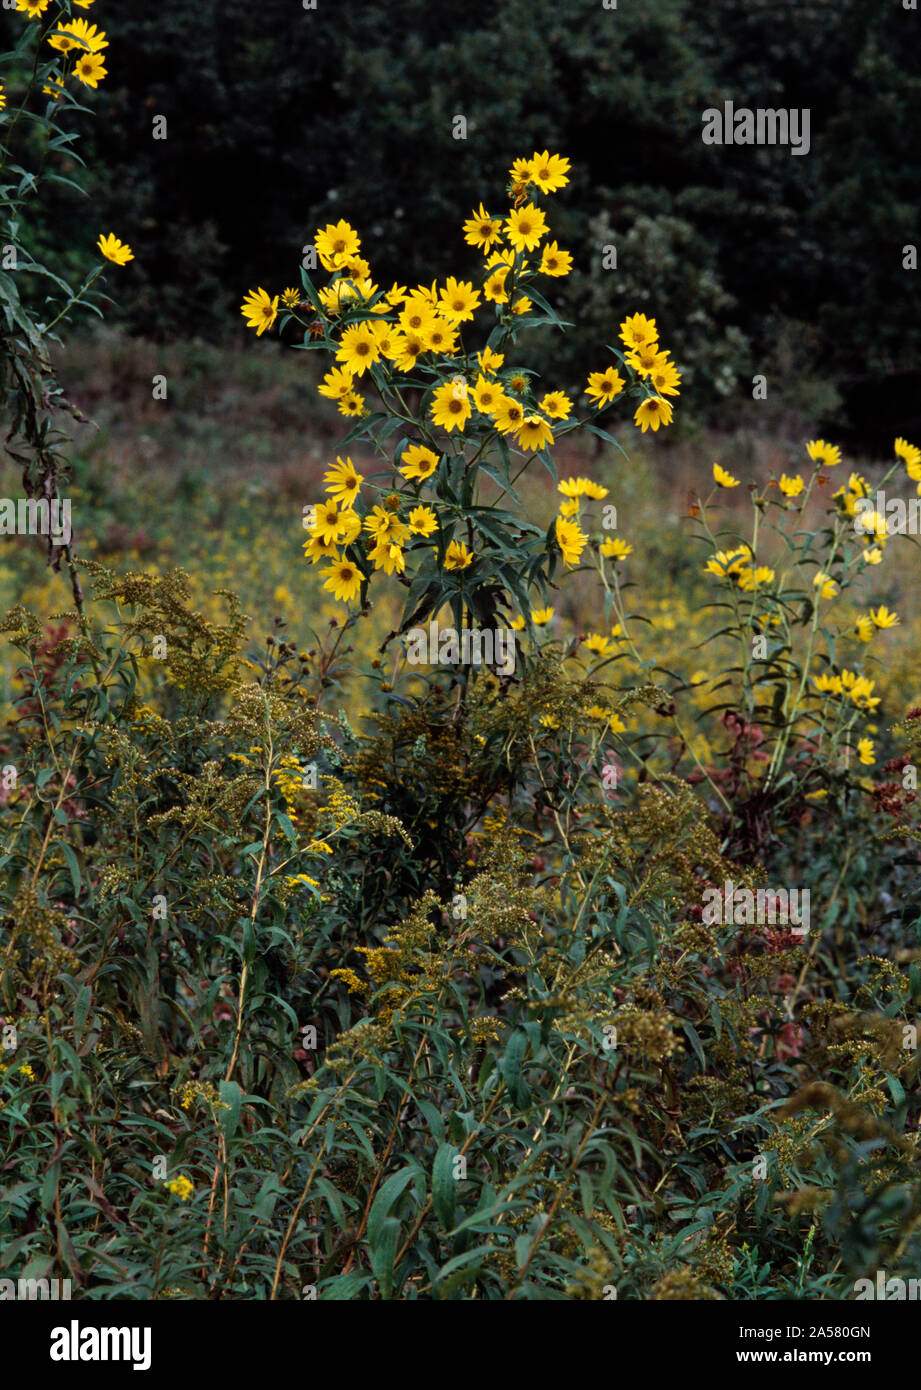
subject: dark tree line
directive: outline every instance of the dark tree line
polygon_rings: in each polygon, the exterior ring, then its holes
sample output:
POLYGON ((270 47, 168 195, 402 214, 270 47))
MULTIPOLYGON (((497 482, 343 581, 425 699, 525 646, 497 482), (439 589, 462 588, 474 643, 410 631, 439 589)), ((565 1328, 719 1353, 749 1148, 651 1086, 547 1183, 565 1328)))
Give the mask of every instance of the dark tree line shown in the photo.
MULTIPOLYGON (((319 223, 346 215, 359 227, 378 283, 475 272, 479 258, 462 240, 459 223, 480 200, 501 209, 505 172, 515 155, 547 147, 570 155, 573 180, 551 207, 554 235, 575 253, 577 272, 553 287, 580 328, 554 355, 554 371, 574 381, 587 365, 582 344, 603 339, 615 315, 637 307, 656 315, 665 341, 685 363, 689 390, 702 404, 739 391, 746 376, 778 360, 781 349, 816 376, 841 383, 901 380, 920 366, 919 274, 903 268, 903 245, 921 243, 921 14, 893 0, 660 0, 605 10, 599 0, 321 0, 309 11, 297 0, 177 0, 155 8, 141 0, 98 1, 89 16, 109 33, 108 78, 94 97, 103 119, 88 124, 83 153, 95 171, 95 206, 62 201, 53 224, 34 231, 90 247, 99 229, 113 230, 136 246, 131 292, 120 311, 130 330, 149 336, 225 335, 239 331, 238 304, 246 288, 296 283, 301 250, 319 223), (811 109, 811 150, 803 158, 782 147, 712 147, 701 142, 701 112, 729 98, 738 106, 811 109), (602 269, 602 247, 618 249, 618 270, 602 269), (453 139, 453 117, 467 117, 467 140, 453 139), (154 117, 166 116, 167 139, 153 139, 154 117)), ((7 31, 22 18, 1 12, 7 31)))

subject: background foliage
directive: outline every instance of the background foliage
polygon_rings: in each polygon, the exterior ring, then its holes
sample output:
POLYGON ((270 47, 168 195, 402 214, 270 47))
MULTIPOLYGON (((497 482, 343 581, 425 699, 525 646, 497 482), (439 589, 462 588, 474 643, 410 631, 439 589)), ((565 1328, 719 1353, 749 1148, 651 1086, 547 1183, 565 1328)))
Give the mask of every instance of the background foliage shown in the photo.
MULTIPOLYGON (((103 119, 85 126, 85 147, 100 225, 117 226, 138 249, 136 292, 120 309, 121 320, 142 336, 225 335, 242 285, 287 283, 294 257, 320 224, 355 208, 374 265, 384 279, 418 279, 429 266, 455 267, 463 243, 445 245, 444 232, 522 147, 561 149, 576 169, 570 218, 559 223, 560 241, 575 252, 578 271, 561 308, 581 326, 556 360, 571 373, 584 370, 586 352, 628 308, 655 314, 686 371, 697 411, 713 417, 756 370, 783 372, 777 344, 786 335, 799 345, 798 369, 843 387, 846 408, 834 417, 875 447, 887 447, 893 429, 917 433, 918 381, 919 348, 917 276, 902 270, 902 246, 919 241, 916 192, 921 180, 916 124, 921 94, 921 46, 909 36, 917 17, 887 0, 715 0, 704 9, 686 0, 607 10, 590 1, 476 0, 459 8, 442 0, 365 0, 308 11, 282 0, 255 7, 240 0, 156 9, 130 0, 105 20, 112 37, 110 76, 94 100, 103 119), (727 98, 739 105, 811 108, 813 149, 802 159, 781 148, 709 148, 700 143, 701 112, 727 98), (601 249, 613 233, 620 270, 601 270, 601 249), (452 117, 467 116, 468 140, 452 139, 452 117), (168 139, 152 139, 153 116, 167 116, 168 139), (886 380, 885 426, 881 432, 875 395, 886 380)), ((66 225, 86 250, 94 240, 76 194, 43 213, 44 238, 66 225)), ((18 22, 3 11, 4 32, 18 22)))

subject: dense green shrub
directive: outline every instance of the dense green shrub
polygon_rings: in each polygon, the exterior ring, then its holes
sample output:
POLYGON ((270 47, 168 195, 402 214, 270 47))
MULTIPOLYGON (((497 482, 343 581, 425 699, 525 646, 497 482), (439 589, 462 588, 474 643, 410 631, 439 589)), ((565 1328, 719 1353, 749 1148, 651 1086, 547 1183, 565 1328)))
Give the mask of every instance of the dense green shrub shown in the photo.
POLYGON ((241 622, 210 625, 185 607, 181 575, 159 582, 97 570, 87 638, 62 624, 52 636, 23 611, 6 620, 24 658, 17 720, 5 730, 5 790, 2 1134, 1 1269, 72 1277, 81 1297, 353 1297, 599 1297, 613 1285, 621 1297, 840 1297, 869 1269, 916 1269, 919 1213, 911 1094, 918 1062, 902 1037, 918 1003, 919 974, 852 944, 857 922, 844 910, 836 937, 799 940, 782 929, 704 925, 699 908, 702 882, 756 883, 749 870, 726 862, 688 787, 665 776, 623 805, 603 793, 599 749, 583 733, 585 688, 539 662, 509 701, 485 681, 446 739, 440 695, 398 708, 379 734, 356 735, 304 697, 301 663, 282 650, 256 680, 240 659, 241 622), (413 844, 388 808, 396 804, 414 824, 413 844), (552 688, 557 728, 538 722, 552 688), (148 655, 164 639, 168 664, 148 655))

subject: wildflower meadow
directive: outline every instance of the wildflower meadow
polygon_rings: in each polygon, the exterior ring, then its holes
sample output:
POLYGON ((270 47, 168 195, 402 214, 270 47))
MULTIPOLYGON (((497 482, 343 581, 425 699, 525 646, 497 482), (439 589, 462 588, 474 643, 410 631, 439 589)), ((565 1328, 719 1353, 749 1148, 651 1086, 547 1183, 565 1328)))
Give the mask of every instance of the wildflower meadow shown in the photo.
MULTIPOLYGON (((0 63, 0 365, 4 405, 0 562, 0 1301, 67 1299, 51 1361, 105 1359, 66 1326, 145 1317, 113 1302, 520 1301, 808 1305, 776 1315, 776 1326, 825 1322, 828 1306, 912 1298, 920 1287, 921 652, 921 435, 879 412, 885 447, 854 444, 792 363, 788 416, 775 407, 775 377, 730 336, 693 346, 697 310, 628 266, 637 244, 588 223, 578 145, 505 133, 506 156, 462 182, 444 163, 417 190, 432 226, 407 264, 394 256, 409 209, 365 207, 346 179, 330 215, 301 227, 271 275, 235 281, 220 340, 160 333, 142 287, 171 278, 154 220, 97 197, 92 154, 119 53, 106 34, 113 0, 14 0, 0 63), (594 297, 565 297, 594 235, 594 297), (74 200, 92 243, 59 210, 74 200), (149 337, 118 323, 150 312, 149 337), (734 390, 746 411, 719 420, 734 390)), ((701 160, 767 126, 696 111, 701 160)), ((806 166, 809 126, 778 120, 769 156, 806 166)), ((143 114, 156 141, 184 117, 156 104, 143 114)), ((474 143, 477 129, 445 106, 446 141, 474 143)), ((301 21, 333 24, 320 0, 301 21)))

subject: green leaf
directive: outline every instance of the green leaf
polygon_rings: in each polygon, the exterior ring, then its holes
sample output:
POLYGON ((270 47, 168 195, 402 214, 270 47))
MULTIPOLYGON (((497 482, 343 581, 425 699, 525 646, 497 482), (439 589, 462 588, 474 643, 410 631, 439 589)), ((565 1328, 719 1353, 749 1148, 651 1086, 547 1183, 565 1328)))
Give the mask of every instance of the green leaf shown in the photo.
POLYGON ((82 985, 77 994, 74 1011, 74 1026, 78 1041, 83 1030, 92 999, 92 989, 87 985, 82 985))
POLYGON ((53 1207, 59 1184, 61 1165, 61 1155, 60 1150, 49 1164, 46 1170, 42 1184, 40 1202, 43 1211, 48 1211, 53 1207))
POLYGON ((706 1072, 707 1068, 707 1062, 705 1053, 699 1036, 692 1024, 689 1022, 685 1022, 683 1028, 691 1043, 696 1056, 701 1066, 702 1071, 706 1072))
POLYGON ((337 1276, 327 1283, 322 1285, 318 1291, 318 1295, 320 1300, 343 1301, 355 1299, 363 1292, 370 1282, 367 1274, 356 1271, 337 1276))
POLYGON ((525 1109, 530 1102, 530 1093, 522 1075, 522 1065, 527 1046, 527 1038, 523 1030, 517 1029, 512 1034, 499 1063, 500 1071, 516 1106, 520 1109, 525 1109))
POLYGON ((370 1223, 368 1228, 369 1246, 369 1257, 374 1275, 378 1281, 382 1300, 389 1300, 393 1291, 394 1265, 401 1228, 400 1223, 396 1218, 387 1217, 376 1228, 376 1239, 371 1242, 370 1223))
POLYGON ((230 1110, 220 1110, 220 1121, 225 1137, 230 1138, 236 1131, 239 1123, 243 1093, 239 1085, 234 1081, 221 1081, 219 1085, 220 1101, 229 1106, 230 1110))
POLYGON ((454 1162, 459 1150, 452 1144, 444 1143, 439 1146, 434 1159, 432 1175, 432 1200, 435 1213, 443 1229, 447 1232, 452 1230, 456 1221, 457 1182, 454 1176, 454 1162))
POLYGON ((79 866, 75 853, 71 846, 65 842, 60 842, 57 847, 61 850, 67 863, 69 869, 74 891, 75 898, 79 897, 81 884, 81 878, 79 866))
POLYGON ((420 1171, 417 1165, 413 1164, 400 1170, 385 1181, 376 1195, 369 1214, 367 1229, 368 1239, 372 1244, 376 1244, 383 1224, 394 1204, 410 1182, 420 1171))
POLYGON ((298 844, 297 835, 293 823, 288 815, 284 812, 277 810, 274 814, 277 822, 281 827, 285 835, 292 847, 296 849, 298 844))

